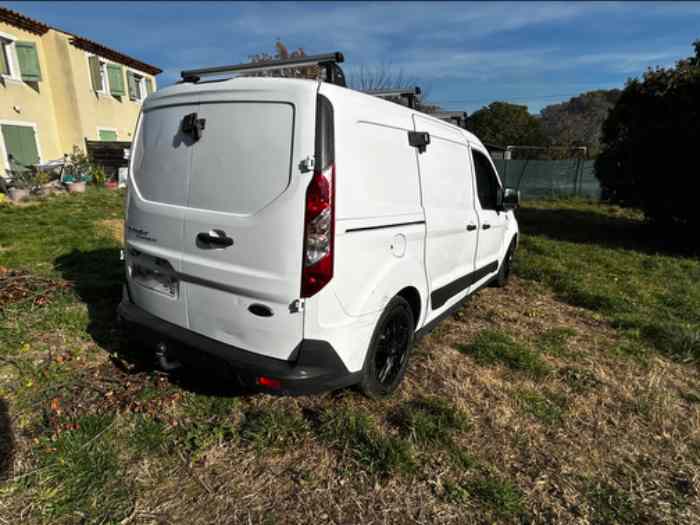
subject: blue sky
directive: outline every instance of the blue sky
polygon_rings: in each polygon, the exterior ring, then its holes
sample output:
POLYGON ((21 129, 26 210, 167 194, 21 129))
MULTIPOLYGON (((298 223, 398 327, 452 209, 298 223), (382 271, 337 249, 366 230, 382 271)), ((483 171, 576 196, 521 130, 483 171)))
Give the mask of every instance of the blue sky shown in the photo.
POLYGON ((272 51, 275 40, 280 37, 290 48, 303 47, 308 54, 338 50, 344 52, 346 74, 363 65, 370 69, 386 65, 418 81, 428 92, 430 99, 448 109, 474 111, 496 99, 527 105, 534 114, 546 105, 559 102, 586 90, 622 87, 627 78, 640 75, 648 66, 667 65, 692 54, 691 41, 700 38, 700 3, 675 2, 539 2, 445 3, 424 1, 407 3, 313 2, 309 3, 103 2, 7 2, 3 5, 62 29, 90 38, 164 69, 158 80, 161 86, 174 82, 182 68, 245 62, 252 53, 272 51))

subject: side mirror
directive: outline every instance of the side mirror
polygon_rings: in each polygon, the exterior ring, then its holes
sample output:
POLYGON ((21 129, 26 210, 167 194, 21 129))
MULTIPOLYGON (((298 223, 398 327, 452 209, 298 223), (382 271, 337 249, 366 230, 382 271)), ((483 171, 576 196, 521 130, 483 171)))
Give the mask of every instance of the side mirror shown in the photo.
POLYGON ((511 188, 506 188, 503 190, 499 190, 499 208, 504 211, 508 211, 513 210, 519 207, 520 201, 520 193, 518 190, 511 188))

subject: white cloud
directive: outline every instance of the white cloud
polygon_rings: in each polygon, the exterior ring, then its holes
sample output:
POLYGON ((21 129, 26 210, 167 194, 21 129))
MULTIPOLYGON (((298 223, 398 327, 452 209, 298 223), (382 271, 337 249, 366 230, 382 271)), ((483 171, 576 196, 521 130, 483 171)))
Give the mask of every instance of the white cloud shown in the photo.
POLYGON ((243 10, 230 24, 234 33, 244 32, 259 41, 272 43, 278 37, 293 46, 311 43, 322 46, 331 42, 351 56, 362 59, 391 51, 400 53, 401 49, 392 48, 396 35, 416 46, 433 42, 454 42, 473 41, 495 33, 521 29, 537 24, 566 20, 607 7, 607 4, 587 3, 501 3, 439 2, 371 3, 343 2, 316 4, 242 4, 243 10))
POLYGON ((592 65, 604 67, 608 71, 620 73, 640 73, 648 67, 663 66, 667 66, 674 63, 679 59, 689 55, 690 53, 688 48, 675 48, 662 51, 656 50, 641 51, 587 54, 574 57, 571 60, 572 65, 592 65))

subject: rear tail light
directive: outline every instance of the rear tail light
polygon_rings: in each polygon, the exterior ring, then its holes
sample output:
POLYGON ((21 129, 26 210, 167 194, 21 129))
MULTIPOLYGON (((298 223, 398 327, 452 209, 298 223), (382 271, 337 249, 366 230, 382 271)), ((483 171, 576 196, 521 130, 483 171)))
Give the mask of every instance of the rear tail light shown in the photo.
POLYGON ((335 190, 335 167, 333 163, 325 170, 316 170, 308 187, 306 195, 305 226, 303 265, 301 293, 301 297, 310 297, 322 289, 333 277, 334 212, 335 190))
POLYGON ((256 379, 256 383, 260 386, 262 386, 270 389, 277 390, 281 389, 281 383, 279 380, 263 376, 261 376, 256 379))

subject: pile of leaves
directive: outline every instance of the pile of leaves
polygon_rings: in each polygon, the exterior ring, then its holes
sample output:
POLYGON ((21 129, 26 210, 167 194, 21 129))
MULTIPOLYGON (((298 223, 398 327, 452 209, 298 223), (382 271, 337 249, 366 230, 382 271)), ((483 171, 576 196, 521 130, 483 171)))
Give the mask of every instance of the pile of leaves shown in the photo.
POLYGON ((11 270, 0 266, 0 315, 6 305, 24 301, 31 301, 32 305, 37 306, 42 306, 48 303, 53 295, 58 291, 67 289, 71 287, 70 283, 43 277, 36 276, 20 270, 11 270))

